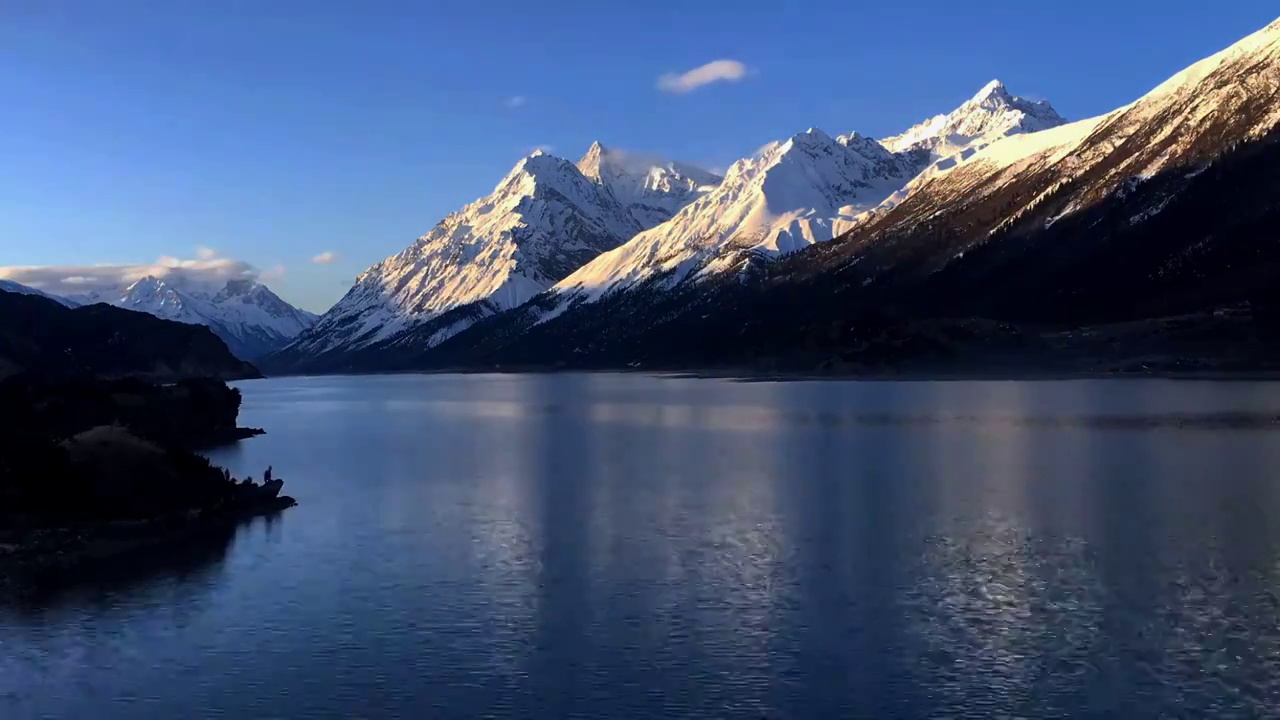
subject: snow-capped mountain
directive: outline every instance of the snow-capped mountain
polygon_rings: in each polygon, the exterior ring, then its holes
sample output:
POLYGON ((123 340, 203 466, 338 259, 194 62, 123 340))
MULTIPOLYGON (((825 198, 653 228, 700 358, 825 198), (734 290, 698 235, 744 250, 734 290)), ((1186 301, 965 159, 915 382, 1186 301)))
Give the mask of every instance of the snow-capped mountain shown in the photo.
POLYGON ((318 316, 289 305, 264 285, 249 279, 231 280, 220 288, 180 279, 147 276, 117 290, 108 290, 71 298, 72 303, 89 304, 101 302, 175 321, 207 326, 226 342, 232 352, 243 359, 252 360, 280 349, 314 323, 318 316))
POLYGON ((34 288, 9 280, 0 279, 0 292, 6 292, 19 294, 32 295, 49 299, 69 308, 77 307, 78 303, 66 298, 50 294, 34 288))
POLYGON ((996 80, 950 114, 941 115, 883 143, 855 132, 834 139, 816 128, 766 146, 754 156, 734 163, 719 186, 688 206, 669 221, 640 234, 618 249, 605 253, 557 284, 552 291, 566 300, 591 299, 660 277, 671 286, 694 272, 701 276, 733 269, 750 257, 777 257, 848 232, 871 211, 899 193, 928 166, 953 162, 1005 137, 1060 125, 1065 122, 1047 102, 1034 102, 1013 96, 996 80))
POLYGON ((753 258, 776 257, 843 234, 947 152, 963 153, 1007 135, 1062 122, 1049 105, 1015 98, 1000 83, 992 83, 974 98, 894 150, 857 132, 833 138, 816 128, 770 145, 733 165, 723 178, 687 165, 611 150, 596 142, 576 164, 538 151, 521 161, 490 194, 452 214, 404 251, 363 272, 347 295, 273 361, 278 367, 301 368, 311 359, 388 346, 428 348, 490 315, 517 307, 551 288, 563 303, 642 283, 660 275, 673 284, 696 270, 701 276, 730 270, 753 258))
POLYGON ((994 80, 979 91, 976 95, 949 114, 938 115, 915 126, 903 133, 880 141, 891 153, 921 148, 929 150, 935 160, 977 150, 1010 135, 1034 133, 1067 123, 1047 101, 1034 101, 1011 95, 1001 80, 994 80))
POLYGON ((606 148, 596 141, 578 162, 576 166, 583 174, 607 192, 645 228, 652 227, 668 220, 682 208, 718 184, 723 179, 712 173, 684 164, 606 148))
MULTIPOLYGON (((596 302, 568 302, 552 293, 440 347, 419 363, 458 366, 678 367, 806 362, 858 362, 863 352, 897 355, 951 348, 951 340, 927 324, 955 317, 1066 327, 1179 316, 1227 308, 1263 308, 1263 320, 1243 334, 1256 350, 1275 323, 1264 314, 1280 304, 1274 281, 1280 270, 1280 246, 1274 240, 1280 217, 1280 26, 1278 22, 1176 75, 1142 98, 1103 116, 1036 132, 1002 135, 1023 122, 937 122, 916 131, 911 142, 928 157, 925 171, 838 239, 780 258, 741 278, 584 295, 596 302), (994 130, 1001 139, 949 158, 938 158, 936 137, 976 137, 946 127, 994 130), (924 323, 924 335, 880 333, 924 323)), ((564 282, 568 299, 581 298, 588 269, 603 271, 586 279, 600 288, 619 278, 632 283, 674 267, 658 242, 634 253, 632 245, 683 219, 679 213, 671 222, 596 260, 564 282)), ((1167 338, 1175 353, 1184 339, 1138 329, 1138 353, 1149 353, 1167 338)), ((735 185, 732 171, 716 194, 735 185)), ((965 104, 985 113, 984 101, 965 104)))
POLYGON ((774 256, 829 239, 852 226, 858 214, 878 205, 884 198, 907 182, 919 169, 919 160, 907 152, 896 156, 871 139, 856 135, 836 140, 815 128, 781 142, 769 144, 753 157, 738 161, 730 168, 721 184, 677 213, 671 220, 635 236, 628 243, 589 262, 553 287, 556 294, 589 297, 641 283, 661 274, 674 284, 696 270, 711 272, 719 266, 706 267, 714 258, 727 263, 738 254, 723 255, 724 249, 774 256))
MULTIPOLYGON (((1030 223, 1043 231, 1112 197, 1123 199, 1172 168, 1186 168, 1178 183, 1164 183, 1159 205, 1183 190, 1206 164, 1235 147, 1258 140, 1280 124, 1280 25, 1279 21, 1177 74, 1139 100, 1105 115, 1040 132, 1006 138, 931 174, 906 201, 859 229, 867 243, 853 243, 875 255, 873 236, 947 224, 968 229, 953 236, 960 245, 948 245, 947 252, 963 254, 965 247, 982 243, 995 233, 1030 223)), ((1159 213, 1159 206, 1134 216, 1133 222, 1145 222, 1159 213)))
POLYGON ((520 161, 490 194, 451 214, 404 251, 379 263, 360 275, 349 293, 281 355, 295 360, 336 351, 349 351, 386 342, 404 342, 412 330, 414 343, 428 347, 489 314, 519 306, 604 251, 612 249, 707 192, 720 178, 682 165, 609 151, 595 143, 578 164, 538 151, 520 161))

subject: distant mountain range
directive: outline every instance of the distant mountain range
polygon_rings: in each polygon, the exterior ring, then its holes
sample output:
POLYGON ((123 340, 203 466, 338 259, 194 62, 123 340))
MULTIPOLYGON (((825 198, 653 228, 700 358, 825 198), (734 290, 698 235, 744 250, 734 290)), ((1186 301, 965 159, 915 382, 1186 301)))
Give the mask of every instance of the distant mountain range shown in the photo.
POLYGON ((227 380, 261 377, 255 366, 235 357, 210 328, 161 319, 150 315, 100 304, 69 308, 65 302, 7 281, 0 283, 0 379, 23 372, 33 372, 45 376, 91 376, 107 378, 131 377, 167 383, 190 378, 216 378, 227 380))
POLYGON ((71 308, 101 303, 149 314, 167 320, 206 326, 221 338, 236 356, 246 360, 254 360, 282 348, 315 323, 317 316, 294 307, 277 296, 265 285, 249 279, 238 279, 216 286, 184 278, 147 276, 122 286, 62 297, 53 295, 9 281, 0 281, 0 289, 50 297, 71 308))
MULTIPOLYGON (((406 250, 362 274, 348 295, 282 351, 263 359, 271 370, 296 372, 461 367, 804 367, 857 364, 871 343, 896 342, 894 354, 947 345, 920 339, 922 324, 984 322, 1057 329, 1267 307, 1280 270, 1277 206, 1280 188, 1280 21, 1176 75, 1139 100, 1104 116, 1068 124, 1047 102, 1019 98, 995 81, 958 108, 884 140, 810 129, 736 162, 722 178, 676 163, 610 152, 596 143, 577 164, 541 153, 523 159, 491 194, 451 215, 406 250)), ((977 332, 980 343, 1008 334, 977 332)))
POLYGON ((78 303, 62 297, 50 294, 34 288, 15 282, 8 280, 0 279, 0 292, 26 295, 45 298, 51 300, 66 307, 77 307, 78 303))

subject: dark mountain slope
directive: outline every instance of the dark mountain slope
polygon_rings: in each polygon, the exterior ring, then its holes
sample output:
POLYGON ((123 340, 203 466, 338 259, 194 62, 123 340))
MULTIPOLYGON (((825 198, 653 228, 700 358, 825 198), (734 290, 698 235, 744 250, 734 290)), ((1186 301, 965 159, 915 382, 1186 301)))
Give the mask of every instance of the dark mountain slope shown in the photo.
POLYGON ((144 313, 129 311, 101 304, 71 309, 47 298, 0 291, 0 378, 24 371, 36 371, 48 375, 89 375, 105 377, 135 377, 165 382, 194 377, 207 377, 227 380, 260 377, 255 367, 232 356, 225 344, 206 327, 163 320, 144 313))

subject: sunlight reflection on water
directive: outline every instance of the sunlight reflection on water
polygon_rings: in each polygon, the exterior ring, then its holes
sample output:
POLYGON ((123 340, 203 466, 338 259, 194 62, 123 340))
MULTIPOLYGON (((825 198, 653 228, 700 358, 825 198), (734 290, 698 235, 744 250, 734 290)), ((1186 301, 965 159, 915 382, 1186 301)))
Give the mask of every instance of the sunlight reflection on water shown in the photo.
POLYGON ((1272 433, 1280 386, 1267 383, 754 383, 600 375, 284 379, 245 384, 244 422, 270 434, 214 454, 239 475, 274 465, 302 504, 271 523, 244 527, 205 553, 129 577, 111 578, 24 606, 0 605, 0 717, 117 717, 281 717, 1015 717, 1275 716, 1280 703, 1280 525, 1280 447, 1272 433))

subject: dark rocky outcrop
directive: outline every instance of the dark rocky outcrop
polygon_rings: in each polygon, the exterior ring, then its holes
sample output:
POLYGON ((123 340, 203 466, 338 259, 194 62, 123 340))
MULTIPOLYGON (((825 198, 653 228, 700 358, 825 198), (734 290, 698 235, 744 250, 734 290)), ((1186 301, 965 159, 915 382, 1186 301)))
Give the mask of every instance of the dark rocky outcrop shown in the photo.
POLYGON ((190 539, 256 515, 276 512, 295 503, 280 493, 283 483, 277 480, 261 484, 237 480, 190 449, 234 440, 259 431, 239 429, 236 424, 241 399, 239 391, 218 380, 186 380, 164 387, 133 380, 39 377, 26 373, 0 382, 0 416, 7 419, 0 437, 0 579, 21 581, 36 576, 63 576, 121 554, 152 550, 190 539))
POLYGON ((95 427, 119 424, 142 438, 166 447, 190 449, 211 447, 257 435, 262 431, 237 427, 237 421, 242 399, 240 391, 219 380, 194 378, 167 385, 156 385, 134 379, 100 379, 83 376, 64 377, 25 373, 0 382, 0 409, 10 421, 14 432, 52 438, 66 438, 95 427))

